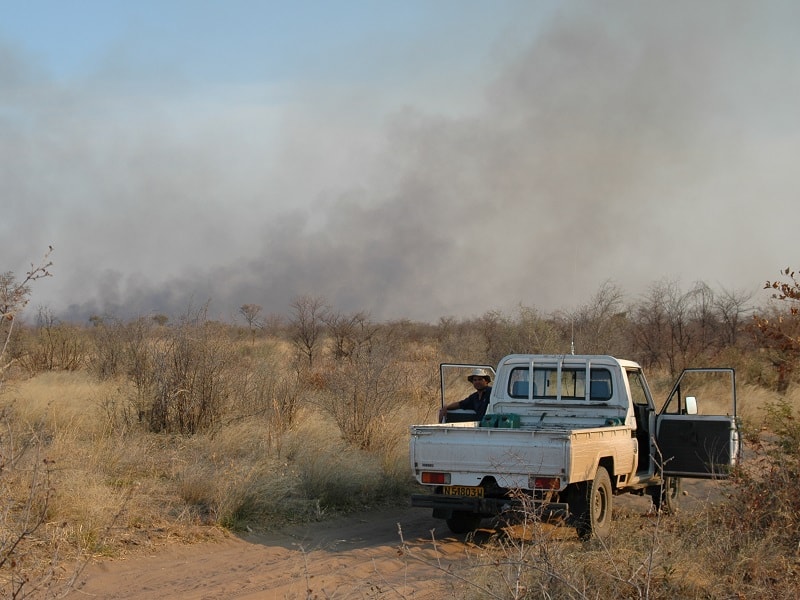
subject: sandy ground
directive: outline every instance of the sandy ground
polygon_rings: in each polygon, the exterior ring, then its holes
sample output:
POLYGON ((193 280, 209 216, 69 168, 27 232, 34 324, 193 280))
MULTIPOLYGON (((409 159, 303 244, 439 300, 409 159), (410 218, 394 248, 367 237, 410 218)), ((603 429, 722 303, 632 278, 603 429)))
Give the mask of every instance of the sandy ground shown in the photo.
MULTIPOLYGON (((152 555, 90 563, 81 573, 74 588, 66 597, 71 600, 92 598, 140 600, 158 598, 174 600, 233 598, 245 600, 252 599, 404 598, 425 599, 459 598, 458 580, 445 572, 457 572, 469 561, 480 555, 480 535, 485 539, 493 532, 483 529, 473 541, 450 534, 443 521, 432 519, 428 509, 395 508, 369 512, 319 523, 290 527, 274 533, 224 537, 221 541, 185 545, 171 544, 156 550, 152 555)), ((684 480, 685 497, 680 502, 687 508, 717 493, 714 483, 684 480)), ((624 495, 615 499, 615 505, 647 513, 650 499, 624 495)), ((575 539, 574 530, 561 526, 565 539, 575 539)))

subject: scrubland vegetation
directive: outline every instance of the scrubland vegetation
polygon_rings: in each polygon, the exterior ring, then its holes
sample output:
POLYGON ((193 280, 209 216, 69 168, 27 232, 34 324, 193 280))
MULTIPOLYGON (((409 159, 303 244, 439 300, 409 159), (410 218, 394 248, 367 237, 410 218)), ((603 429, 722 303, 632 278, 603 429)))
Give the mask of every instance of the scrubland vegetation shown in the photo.
POLYGON ((699 510, 644 520, 621 508, 615 515, 615 534, 609 546, 556 539, 532 516, 522 525, 525 535, 489 541, 461 589, 466 596, 508 598, 716 598, 795 597, 800 575, 800 451, 799 392, 800 320, 794 309, 798 288, 789 270, 772 303, 741 292, 715 291, 700 283, 684 291, 673 281, 656 282, 644 296, 629 301, 613 283, 605 284, 583 307, 547 314, 525 305, 510 314, 493 310, 473 319, 441 318, 437 323, 375 322, 367 313, 340 313, 319 297, 297 297, 287 315, 268 314, 258 304, 243 304, 237 319, 227 323, 208 320, 205 307, 188 308, 183 316, 154 315, 131 320, 97 314, 86 323, 62 323, 45 308, 23 311, 37 278, 48 275, 46 265, 19 279, 7 272, 0 280, 1 338, 0 387, 0 594, 4 597, 54 597, 69 586, 74 566, 87 557, 122 555, 167 539, 192 541, 218 532, 267 529, 292 521, 325 519, 339 512, 405 502, 413 487, 407 456, 407 425, 436 419, 439 362, 492 363, 511 352, 568 353, 574 338, 576 353, 608 353, 643 363, 657 397, 663 400, 674 375, 685 366, 735 366, 748 459, 717 501, 699 510))

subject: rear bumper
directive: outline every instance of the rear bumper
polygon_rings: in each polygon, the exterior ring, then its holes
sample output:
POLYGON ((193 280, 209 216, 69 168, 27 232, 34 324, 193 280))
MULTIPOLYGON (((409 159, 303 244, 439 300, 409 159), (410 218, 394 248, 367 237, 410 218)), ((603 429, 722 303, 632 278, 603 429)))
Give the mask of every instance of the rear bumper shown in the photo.
MULTIPOLYGON (((428 508, 433 509, 433 517, 447 519, 452 517, 453 512, 466 512, 480 515, 486 517, 496 516, 505 512, 523 509, 523 502, 512 498, 478 498, 455 496, 446 496, 438 494, 415 494, 411 496, 411 507, 428 508)), ((569 517, 569 507, 567 503, 542 502, 533 500, 533 511, 543 520, 569 517)))

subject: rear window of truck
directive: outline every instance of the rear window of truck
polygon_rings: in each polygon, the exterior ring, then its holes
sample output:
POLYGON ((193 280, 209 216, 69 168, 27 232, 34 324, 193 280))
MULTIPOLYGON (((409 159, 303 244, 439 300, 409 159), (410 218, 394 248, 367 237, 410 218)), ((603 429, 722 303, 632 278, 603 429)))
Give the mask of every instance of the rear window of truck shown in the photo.
MULTIPOLYGON (((519 399, 557 399, 559 391, 559 371, 554 367, 535 367, 531 379, 529 367, 517 367, 512 370, 509 379, 507 394, 512 398, 519 399)), ((576 368, 562 368, 560 372, 560 392, 562 400, 583 400, 587 398, 586 369, 576 368)), ((611 399, 613 392, 611 372, 607 369, 601 368, 592 368, 589 373, 589 400, 598 401, 605 401, 611 399)))

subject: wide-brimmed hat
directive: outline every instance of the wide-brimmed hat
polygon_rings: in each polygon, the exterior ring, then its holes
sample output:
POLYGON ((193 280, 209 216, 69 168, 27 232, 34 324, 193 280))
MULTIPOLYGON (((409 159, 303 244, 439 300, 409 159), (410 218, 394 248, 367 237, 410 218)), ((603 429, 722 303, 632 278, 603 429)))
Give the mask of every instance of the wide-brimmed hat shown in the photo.
POLYGON ((480 368, 475 368, 467 377, 468 382, 472 382, 475 377, 480 377, 485 378, 489 383, 491 380, 491 376, 488 370, 480 368))

